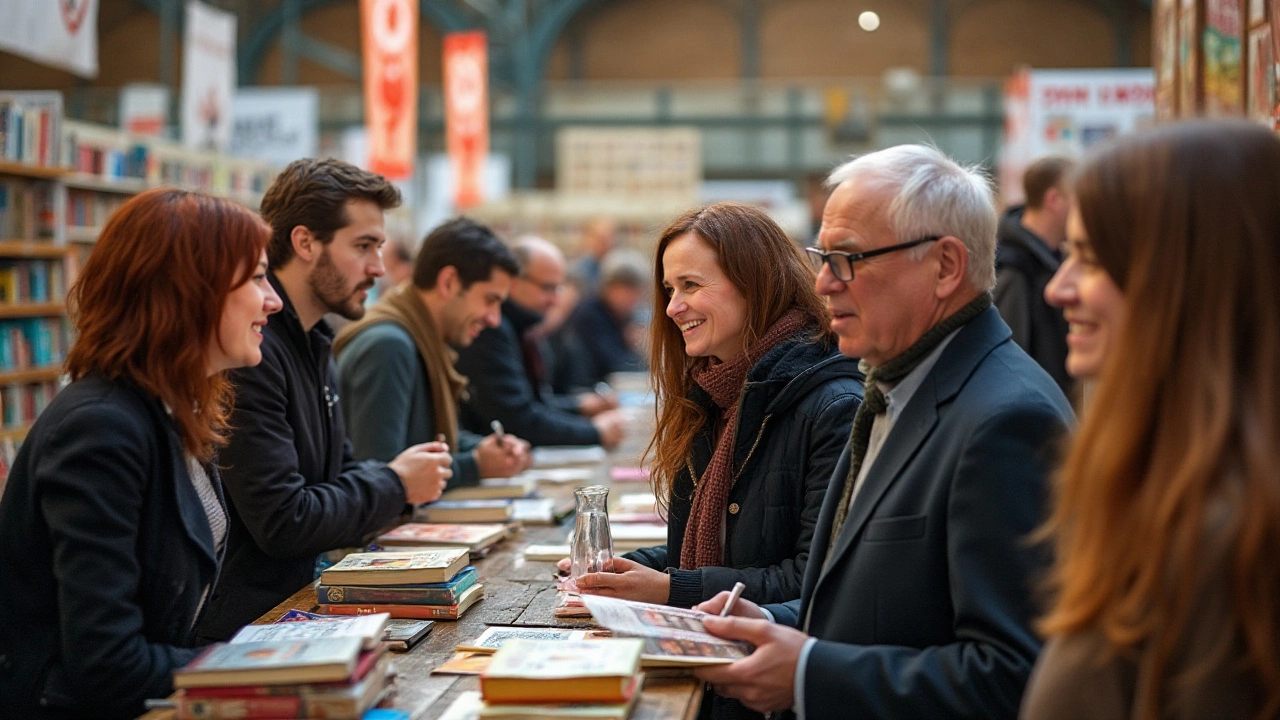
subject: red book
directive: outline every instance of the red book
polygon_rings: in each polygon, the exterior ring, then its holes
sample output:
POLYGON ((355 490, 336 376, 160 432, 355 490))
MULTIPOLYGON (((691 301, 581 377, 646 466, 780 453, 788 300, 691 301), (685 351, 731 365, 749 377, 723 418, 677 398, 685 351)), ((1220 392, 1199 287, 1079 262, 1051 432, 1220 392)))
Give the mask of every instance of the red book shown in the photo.
POLYGON ((338 682, 283 685, 217 686, 188 688, 184 691, 187 697, 194 698, 210 697, 283 696, 336 691, 359 682, 369 675, 371 669, 388 664, 378 662, 386 653, 386 647, 381 645, 362 654, 348 681, 338 682))
POLYGON ((362 615, 388 612, 393 618, 457 620, 472 604, 483 597, 483 584, 475 584, 466 590, 459 598, 458 604, 450 605, 367 604, 323 604, 319 606, 322 613, 332 615, 362 615))

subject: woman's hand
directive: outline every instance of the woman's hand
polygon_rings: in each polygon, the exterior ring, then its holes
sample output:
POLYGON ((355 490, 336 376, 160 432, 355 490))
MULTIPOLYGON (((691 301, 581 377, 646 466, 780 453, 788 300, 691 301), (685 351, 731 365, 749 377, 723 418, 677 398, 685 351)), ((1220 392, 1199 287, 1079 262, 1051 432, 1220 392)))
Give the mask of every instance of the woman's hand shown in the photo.
POLYGON ((654 604, 665 604, 669 596, 670 588, 670 576, 663 572, 655 570, 625 558, 615 557, 610 562, 609 571, 585 574, 577 579, 578 588, 583 593, 595 594, 654 604))

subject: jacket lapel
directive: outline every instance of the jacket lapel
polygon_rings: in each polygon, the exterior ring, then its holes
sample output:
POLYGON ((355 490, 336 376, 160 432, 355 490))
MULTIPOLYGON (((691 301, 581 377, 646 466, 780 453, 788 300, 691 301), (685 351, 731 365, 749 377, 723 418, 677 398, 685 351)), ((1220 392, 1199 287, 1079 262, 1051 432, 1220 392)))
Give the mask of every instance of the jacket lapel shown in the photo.
MULTIPOLYGON (((208 519, 190 476, 181 442, 176 432, 173 428, 171 419, 166 417, 166 439, 168 443, 177 508, 186 533, 193 543, 199 547, 211 565, 216 567, 218 561, 208 519)), ((219 502, 225 507, 225 501, 221 494, 220 483, 216 477, 209 477, 218 495, 219 502)))

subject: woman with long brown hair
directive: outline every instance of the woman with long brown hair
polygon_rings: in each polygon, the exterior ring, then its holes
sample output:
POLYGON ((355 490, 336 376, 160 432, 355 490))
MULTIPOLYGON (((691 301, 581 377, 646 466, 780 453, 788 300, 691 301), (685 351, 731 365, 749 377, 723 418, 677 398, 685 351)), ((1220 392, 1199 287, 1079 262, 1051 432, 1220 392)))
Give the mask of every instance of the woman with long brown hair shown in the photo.
POLYGON ((1045 294, 1063 309, 1070 325, 1068 369, 1078 379, 1097 380, 1057 484, 1056 507, 1045 529, 1057 550, 1051 580, 1054 602, 1041 627, 1049 636, 1022 707, 1026 718, 1280 718, 1280 397, 1280 138, 1244 121, 1198 121, 1171 125, 1123 139, 1090 158, 1079 171, 1068 232, 1069 255, 1045 294))
POLYGON ((172 671, 193 659, 193 626, 218 571, 228 524, 214 454, 224 442, 232 391, 223 371, 260 362, 261 327, 283 305, 265 277, 269 227, 254 213, 227 200, 176 190, 151 190, 126 202, 107 222, 68 299, 78 336, 65 364, 72 380, 37 420, 16 457, 0 507, 0 672, 0 715, 7 718, 134 717, 144 712, 144 700, 172 693, 172 671))
POLYGON ((815 290, 814 272, 802 252, 760 208, 728 201, 687 212, 666 228, 656 247, 650 366, 657 400, 656 430, 648 450, 652 486, 669 513, 668 544, 632 552, 615 561, 613 572, 585 575, 577 581, 583 591, 688 607, 744 582, 744 597, 763 603, 798 599, 814 528, 833 469, 848 439, 852 419, 863 393, 856 361, 839 354, 824 302, 815 290))

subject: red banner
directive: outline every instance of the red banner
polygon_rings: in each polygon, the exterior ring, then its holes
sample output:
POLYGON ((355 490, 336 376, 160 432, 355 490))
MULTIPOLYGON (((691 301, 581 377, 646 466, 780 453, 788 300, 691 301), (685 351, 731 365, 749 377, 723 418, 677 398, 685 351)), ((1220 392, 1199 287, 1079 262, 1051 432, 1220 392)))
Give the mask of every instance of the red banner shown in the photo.
POLYGON ((418 88, 418 0, 360 0, 363 50, 365 117, 369 140, 369 169, 390 179, 404 180, 412 178, 416 151, 418 88))
POLYGON ((489 126, 487 84, 487 40, 484 31, 450 33, 443 38, 443 82, 445 106, 446 148, 453 172, 454 186, 454 204, 457 209, 465 209, 480 204, 483 198, 483 172, 489 149, 489 126))

